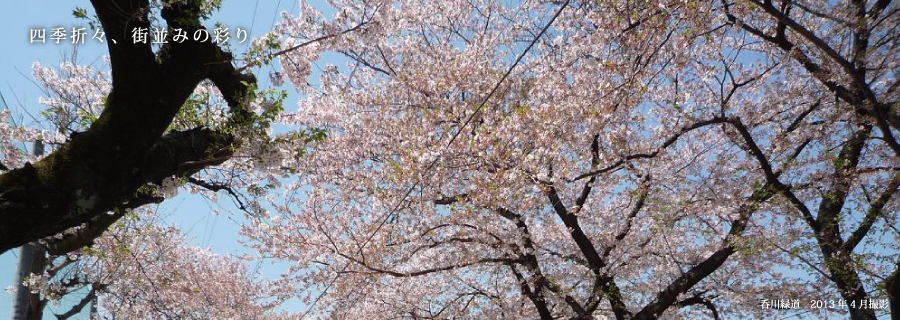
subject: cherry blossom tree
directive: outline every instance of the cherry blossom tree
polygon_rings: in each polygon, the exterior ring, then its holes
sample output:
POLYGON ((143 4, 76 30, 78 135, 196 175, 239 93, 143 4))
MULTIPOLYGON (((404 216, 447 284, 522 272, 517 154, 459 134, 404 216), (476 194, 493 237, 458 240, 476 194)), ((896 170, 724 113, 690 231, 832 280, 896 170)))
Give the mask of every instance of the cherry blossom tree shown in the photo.
MULTIPOLYGON (((98 21, 106 34, 111 67, 111 83, 104 98, 90 100, 83 110, 102 111, 83 131, 70 136, 67 142, 39 161, 17 165, 14 158, 4 158, 6 169, 0 176, 0 217, 4 222, 0 227, 0 251, 56 234, 84 223, 91 224, 89 239, 107 227, 99 222, 108 211, 124 210, 162 200, 143 190, 172 176, 188 177, 199 170, 229 160, 240 137, 260 129, 261 121, 248 107, 254 93, 255 77, 234 66, 232 55, 214 43, 197 41, 171 42, 156 48, 149 42, 138 42, 128 38, 133 28, 146 28, 165 20, 167 28, 180 28, 190 33, 204 28, 200 22, 221 1, 136 1, 92 0, 98 21), (228 104, 228 127, 195 127, 188 130, 171 130, 170 126, 199 84, 205 80, 211 81, 228 104)), ((72 242, 73 249, 85 245, 72 242)), ((97 95, 101 88, 86 95, 97 95)))
MULTIPOLYGON (((255 280, 248 270, 246 259, 216 255, 206 250, 188 246, 184 237, 177 228, 160 226, 150 208, 142 207, 137 214, 126 210, 114 211, 97 218, 94 224, 84 224, 34 243, 38 247, 35 274, 24 275, 24 283, 32 293, 30 297, 35 307, 19 315, 24 319, 40 319, 48 302, 56 304, 64 298, 79 300, 69 309, 54 312, 57 319, 69 319, 91 306, 91 318, 166 319, 201 318, 206 319, 280 319, 288 316, 273 311, 282 301, 270 298, 265 285, 255 280), (87 243, 89 248, 79 249, 87 243)), ((39 101, 45 108, 41 113, 52 127, 58 128, 57 134, 19 128, 10 140, 34 139, 54 145, 64 144, 69 135, 81 131, 95 120, 102 110, 101 100, 109 91, 109 73, 96 68, 65 61, 56 68, 46 67, 38 63, 33 66, 33 76, 45 92, 39 101)), ((212 83, 202 82, 173 121, 171 130, 186 130, 196 126, 219 127, 226 122, 226 104, 212 83)), ((231 184, 219 187, 202 179, 217 179, 209 170, 203 170, 186 181, 192 192, 200 192, 215 201, 217 188, 228 188, 239 204, 244 198, 230 190, 239 188, 246 179, 227 174, 231 184)), ((152 185, 151 195, 160 199, 174 196, 183 183, 177 179, 165 179, 160 185, 152 185)), ((237 160, 212 168, 220 172, 234 172, 243 161, 237 160)), ((260 108, 269 101, 263 97, 248 104, 253 108, 260 108)))
MULTIPOLYGON (((198 286, 206 281, 229 281, 228 285, 255 288, 237 273, 244 262, 214 257, 210 253, 178 244, 179 255, 169 256, 166 261, 145 261, 168 264, 156 266, 159 272, 172 270, 165 269, 181 262, 182 270, 195 270, 194 274, 177 276, 155 275, 195 285, 194 295, 177 295, 179 287, 153 286, 156 297, 146 297, 147 288, 136 294, 128 291, 138 286, 122 281, 127 277, 149 276, 135 272, 115 274, 103 272, 114 264, 127 264, 129 261, 105 260, 92 256, 75 264, 64 257, 104 239, 99 237, 132 209, 173 196, 183 184, 215 200, 217 191, 226 191, 247 214, 259 206, 255 200, 234 190, 253 185, 259 176, 243 171, 261 160, 249 152, 266 149, 268 120, 280 110, 281 94, 273 90, 258 90, 252 75, 243 75, 231 65, 231 55, 208 43, 186 44, 177 50, 182 58, 172 58, 179 63, 198 63, 205 69, 220 68, 217 80, 232 86, 227 89, 241 98, 224 96, 218 86, 204 75, 185 69, 187 77, 203 76, 182 84, 194 86, 164 128, 164 137, 154 145, 156 157, 141 165, 148 171, 131 173, 144 176, 145 184, 134 191, 134 196, 120 205, 95 212, 85 212, 85 222, 45 238, 50 227, 24 218, 19 222, 36 224, 30 230, 16 228, 14 219, 4 223, 2 235, 17 242, 29 239, 15 238, 13 232, 41 233, 43 240, 31 242, 39 247, 40 265, 33 266, 38 274, 30 279, 33 285, 45 275, 43 283, 54 282, 55 290, 38 290, 30 298, 39 306, 17 316, 39 319, 45 303, 68 294, 83 294, 88 289, 88 295, 69 312, 55 315, 60 319, 69 318, 86 306, 91 299, 116 297, 129 297, 128 306, 138 307, 138 302, 157 308, 184 298, 199 302, 195 305, 182 305, 177 317, 187 314, 209 318, 243 318, 248 315, 258 318, 276 317, 270 310, 279 304, 272 301, 254 308, 250 304, 262 296, 251 296, 251 291, 198 286), (195 58, 197 51, 210 50, 221 57, 223 64, 212 67, 201 61, 183 61, 184 56, 195 58), (228 305, 200 304, 199 294, 211 296, 228 305), (101 271, 82 266, 85 262, 96 266, 102 262, 108 266, 101 271), (255 147, 237 151, 240 142, 250 143, 255 147), (84 281, 85 276, 119 281, 84 281), (64 273, 76 276, 54 279, 52 274, 64 273), (214 272, 207 277, 213 267, 217 269, 219 280, 214 272), (225 294, 230 294, 229 299, 221 300, 225 294)), ((9 111, 2 113, 2 143, 4 176, 38 167, 53 157, 29 156, 16 142, 48 143, 55 154, 66 152, 69 147, 103 122, 104 114, 110 112, 110 99, 117 79, 129 76, 140 78, 141 74, 117 73, 116 55, 112 54, 96 66, 84 66, 65 61, 57 67, 47 67, 34 63, 34 79, 45 90, 40 102, 45 108, 40 114, 53 129, 49 131, 20 127, 10 122, 9 111)), ((153 26, 160 22, 153 16, 167 16, 178 21, 171 28, 187 22, 189 28, 202 28, 198 22, 218 5, 214 2, 168 2, 152 1, 132 8, 142 14, 153 26)), ((142 311, 105 309, 102 313, 135 316, 142 311)), ((173 49, 168 46, 151 48, 157 55, 169 57, 173 49)), ((137 241, 135 233, 119 233, 118 242, 137 241)), ((79 196, 75 200, 78 206, 97 199, 79 196)), ((80 158, 68 165, 90 170, 80 158)), ((173 317, 158 312, 143 315, 150 318, 173 317)), ((47 194, 27 193, 39 201, 47 194)), ((121 22, 116 14, 108 23, 115 25, 121 22)), ((135 85, 127 81, 117 81, 125 88, 135 85)), ((172 232, 156 233, 158 237, 173 236, 172 232)), ((170 244, 174 245, 183 238, 173 237, 170 244)), ((51 217, 51 223, 67 223, 51 217)), ((96 169, 109 171, 115 168, 101 167, 96 169)), ((115 187, 116 183, 108 181, 107 187, 115 187)), ((132 119, 144 124, 146 119, 132 119)), ((147 112, 161 111, 155 107, 147 112)), ((120 53, 122 60, 129 54, 120 53)), ((132 63, 124 60, 117 65, 132 63)))
MULTIPOLYGON (((32 159, 7 141, 27 141, 45 133, 10 126, 0 113, 0 142, 7 170, 0 177, 1 250, 48 236, 49 252, 81 254, 73 279, 92 279, 90 288, 109 294, 100 303, 109 314, 230 318, 286 316, 271 312, 277 301, 296 298, 308 308, 300 317, 385 319, 532 318, 606 319, 781 318, 808 313, 818 317, 871 319, 900 316, 898 202, 900 159, 897 68, 900 7, 888 0, 829 2, 797 0, 653 1, 331 0, 335 12, 329 17, 301 1, 299 16, 288 16, 248 54, 245 67, 234 67, 231 56, 214 45, 194 42, 157 48, 135 44, 110 47, 111 83, 103 73, 64 64, 57 73, 36 66, 35 77, 47 80, 49 119, 72 134, 51 135, 59 145, 46 159, 32 159), (252 217, 241 231, 262 257, 293 264, 278 280, 264 285, 248 281, 240 263, 181 245, 175 231, 156 226, 137 228, 131 239, 115 237, 129 228, 107 230, 131 208, 162 200, 186 183, 210 191, 227 190, 252 217), (289 80, 301 95, 298 111, 282 112, 277 100, 260 93, 248 69, 275 60, 280 63, 272 83, 289 80), (347 66, 319 65, 319 58, 333 53, 344 57, 347 66), (765 308, 770 300, 797 300, 800 307, 765 308), (227 292, 241 293, 218 305, 204 300, 227 292), (848 304, 838 308, 812 308, 821 299, 848 304), (219 281, 206 287, 180 271, 219 281), (80 91, 54 85, 79 77, 80 91), (321 69, 320 82, 309 83, 314 69, 321 69), (118 255, 120 247, 142 255, 118 255)), ((194 28, 213 1, 132 2, 95 0, 98 17, 109 35, 164 20, 172 27, 194 28), (141 19, 121 19, 123 10, 141 19)), ((49 296, 61 286, 38 276, 32 282, 49 296)))
POLYGON ((275 310, 282 301, 271 298, 267 285, 257 280, 248 268, 245 259, 238 257, 217 255, 206 250, 186 245, 186 240, 179 230, 172 226, 162 226, 151 210, 143 209, 126 216, 95 241, 93 246, 56 259, 44 272, 30 276, 27 283, 32 290, 39 291, 43 298, 54 303, 66 296, 82 297, 72 307, 56 314, 56 319, 67 319, 77 314, 90 304, 92 317, 102 319, 290 319, 289 315, 275 310))
POLYGON ((447 318, 635 319, 717 317, 781 318, 799 313, 867 319, 898 314, 898 185, 897 111, 898 7, 889 1, 599 1, 345 1, 331 1, 337 11, 329 18, 305 4, 298 17, 287 16, 276 30, 287 47, 368 22, 361 31, 340 35, 280 56, 283 72, 302 94, 299 111, 285 115, 281 122, 300 128, 319 128, 328 138, 280 150, 282 166, 300 173, 299 181, 286 186, 283 196, 273 198, 266 218, 243 229, 263 256, 299 263, 283 275, 281 291, 309 304, 309 313, 325 317, 438 319, 447 318), (334 52, 348 59, 347 67, 323 66, 320 86, 309 85, 309 57, 334 52), (804 309, 761 308, 762 300, 797 299, 804 309), (808 308, 817 299, 846 301, 844 308, 808 308))

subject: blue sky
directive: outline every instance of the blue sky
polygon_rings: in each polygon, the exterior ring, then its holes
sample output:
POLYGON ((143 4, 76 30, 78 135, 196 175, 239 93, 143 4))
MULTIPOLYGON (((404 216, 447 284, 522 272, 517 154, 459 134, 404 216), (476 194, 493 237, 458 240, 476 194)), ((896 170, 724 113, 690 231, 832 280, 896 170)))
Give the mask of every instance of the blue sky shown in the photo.
MULTIPOLYGON (((41 108, 37 101, 42 91, 31 79, 31 66, 34 61, 40 61, 43 66, 55 66, 73 50, 71 44, 40 43, 30 44, 30 29, 45 29, 58 28, 87 27, 83 20, 74 18, 72 12, 77 6, 92 12, 89 0, 60 1, 46 0, 27 1, 5 2, 0 10, 0 28, 3 40, 2 58, 0 62, 0 91, 18 123, 28 124, 33 122, 28 114, 37 114, 41 108)), ((221 253, 249 252, 236 243, 240 215, 211 214, 213 208, 221 205, 220 211, 235 210, 223 193, 218 204, 208 202, 198 195, 181 192, 176 198, 168 200, 157 209, 167 220, 180 226, 187 233, 192 244, 208 248, 221 253)), ((270 0, 242 1, 232 0, 224 2, 222 9, 214 15, 209 24, 220 21, 233 30, 237 28, 250 30, 250 36, 244 44, 238 44, 236 40, 231 40, 232 49, 241 54, 250 42, 249 38, 265 34, 281 16, 281 12, 286 11, 296 13, 297 0, 270 0)), ((88 30, 88 40, 78 48, 78 63, 89 64, 106 54, 106 45, 90 38, 94 30, 88 30)), ((18 251, 11 250, 0 256, 0 290, 13 285, 18 251)), ((0 319, 8 317, 11 306, 12 295, 0 291, 0 319)), ((285 105, 288 109, 296 106, 296 95, 291 93, 285 105)), ((314 0, 309 3, 326 10, 324 0, 314 0)), ((265 275, 275 275, 275 269, 263 267, 260 271, 265 275)), ((58 308, 51 307, 45 313, 45 319, 56 319, 50 313, 58 308)), ((267 81, 266 72, 257 72, 260 81, 267 81)), ((83 315, 77 319, 88 319, 83 315)), ((298 306, 286 306, 291 309, 298 306)))

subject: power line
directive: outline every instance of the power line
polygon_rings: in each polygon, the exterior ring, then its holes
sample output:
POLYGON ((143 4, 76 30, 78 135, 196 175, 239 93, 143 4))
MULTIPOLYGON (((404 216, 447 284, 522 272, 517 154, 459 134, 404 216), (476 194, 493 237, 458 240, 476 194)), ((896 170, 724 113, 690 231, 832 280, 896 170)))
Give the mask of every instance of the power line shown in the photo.
MULTIPOLYGON (((457 133, 453 136, 448 144, 448 148, 454 142, 457 137, 491 97, 514 69, 555 21, 561 13, 568 5, 571 0, 566 0, 560 7, 544 27, 538 35, 536 35, 529 45, 519 56, 497 83, 491 91, 485 98, 482 103, 478 105, 475 111, 461 127, 457 133)), ((380 230, 391 218, 406 200, 415 188, 422 182, 418 179, 399 200, 396 204, 384 217, 373 232, 364 240, 358 251, 362 251, 380 230)), ((313 308, 334 284, 337 279, 336 275, 317 296, 306 311, 301 315, 300 320, 304 319, 313 309, 313 308)), ((440 153, 429 165, 427 171, 434 167, 440 158, 440 153)), ((349 260, 342 268, 339 274, 347 270, 351 263, 349 260)))
POLYGON ((504 81, 511 73, 515 67, 519 64, 524 57, 549 28, 562 12, 569 4, 570 0, 566 0, 560 7, 551 19, 531 42, 525 50, 521 53, 513 64, 500 79, 487 96, 482 100, 480 104, 476 106, 476 110, 470 115, 457 132, 453 136, 449 142, 448 147, 454 142, 459 135, 474 118, 497 90, 504 81))

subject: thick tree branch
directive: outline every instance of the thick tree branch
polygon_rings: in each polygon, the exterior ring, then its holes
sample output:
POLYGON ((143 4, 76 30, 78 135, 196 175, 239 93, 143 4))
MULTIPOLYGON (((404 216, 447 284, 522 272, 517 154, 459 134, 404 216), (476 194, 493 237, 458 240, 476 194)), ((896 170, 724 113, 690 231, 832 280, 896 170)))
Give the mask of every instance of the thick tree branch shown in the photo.
POLYGON ((562 202, 555 187, 549 183, 544 183, 545 192, 554 210, 563 222, 569 231, 572 238, 581 251, 595 276, 597 289, 606 294, 609 300, 617 319, 620 320, 630 317, 631 314, 623 302, 620 291, 614 282, 613 278, 605 274, 603 270, 606 266, 606 261, 598 252, 592 242, 583 231, 578 221, 578 217, 570 212, 568 210, 562 202))
MULTIPOLYGON (((589 180, 585 183, 581 193, 576 200, 575 214, 576 213, 580 212, 590 195, 593 185, 596 180, 596 175, 592 175, 589 180)), ((591 170, 596 170, 596 168, 599 164, 599 142, 598 144, 599 135, 595 134, 592 139, 592 142, 590 147, 591 159, 591 170)))
POLYGON ((771 36, 760 30, 750 25, 741 22, 737 17, 730 13, 730 8, 726 0, 722 0, 724 10, 727 18, 731 24, 739 26, 744 30, 757 37, 775 45, 784 52, 789 52, 792 58, 798 62, 811 74, 831 91, 835 93, 838 97, 847 102, 856 105, 861 104, 861 99, 850 90, 832 79, 833 72, 820 66, 801 50, 795 50, 795 45, 788 41, 786 37, 779 37, 782 33, 775 36, 771 36))
MULTIPOLYGON (((47 250, 50 255, 60 256, 79 249, 93 245, 95 239, 104 233, 114 223, 124 215, 126 211, 121 208, 117 208, 109 213, 96 216, 82 228, 77 230, 73 233, 67 233, 60 239, 52 238, 48 238, 47 243, 47 250)), ((161 202, 165 198, 152 196, 148 196, 140 199, 136 199, 127 203, 124 207, 131 209, 147 204, 161 202)))
POLYGON ((559 197, 555 187, 548 183, 543 186, 546 194, 554 210, 568 229, 572 238, 590 265, 592 270, 595 274, 599 274, 606 265, 591 241, 583 231, 577 220, 577 216, 570 213, 559 197))
POLYGON ((777 193, 772 183, 766 183, 765 185, 754 191, 748 202, 738 207, 738 218, 733 221, 728 234, 723 242, 724 246, 699 264, 693 267, 670 283, 666 288, 659 292, 654 300, 635 315, 633 319, 637 320, 656 319, 667 309, 676 303, 679 295, 686 292, 699 282, 711 274, 724 264, 728 257, 736 252, 735 242, 745 229, 751 217, 758 209, 761 204, 777 193))
POLYGON ((508 264, 520 287, 520 291, 530 300, 537 310, 541 320, 555 320, 542 294, 533 290, 528 284, 528 282, 513 264, 508 264))
MULTIPOLYGON (((849 75, 855 80, 859 80, 857 70, 850 61, 845 58, 835 50, 822 39, 818 37, 811 31, 807 29, 772 5, 770 1, 751 0, 751 2, 762 8, 765 12, 778 20, 778 22, 784 24, 795 32, 799 34, 808 41, 821 50, 845 71, 849 75)), ((861 84, 865 85, 864 79, 861 84)))
POLYGON ((137 192, 132 198, 125 201, 108 213, 95 216, 87 223, 85 228, 81 229, 74 233, 67 234, 61 239, 49 238, 48 243, 48 252, 53 255, 61 255, 92 244, 94 239, 107 230, 109 226, 122 217, 127 209, 135 209, 146 204, 163 202, 164 198, 155 194, 155 189, 150 184, 160 186, 164 178, 171 176, 189 176, 202 167, 193 164, 198 161, 210 164, 220 163, 229 157, 231 153, 231 136, 207 129, 196 128, 188 131, 174 131, 161 138, 159 142, 152 147, 148 156, 148 163, 143 171, 148 184, 145 192, 137 192))
MULTIPOLYGON (((834 162, 834 172, 831 177, 832 183, 828 191, 823 194, 818 210, 818 221, 820 229, 816 231, 816 239, 825 261, 825 265, 832 275, 831 279, 840 290, 841 296, 848 301, 857 301, 869 298, 867 294, 848 251, 840 250, 845 247, 841 234, 840 228, 841 213, 850 190, 852 181, 852 175, 859 163, 865 142, 871 131, 871 126, 867 125, 855 132, 842 148, 834 162)), ((861 320, 875 319, 874 311, 870 309, 850 308, 851 319, 861 320)))
MULTIPOLYGON (((519 250, 522 257, 522 265, 526 267, 533 275, 535 279, 535 286, 533 290, 530 294, 534 296, 532 300, 537 306, 536 299, 545 304, 545 298, 543 291, 545 288, 557 294, 562 294, 561 288, 556 284, 550 281, 543 273, 536 255, 536 251, 531 234, 523 217, 517 213, 502 207, 495 209, 499 215, 515 223, 516 227, 521 233, 522 246, 524 250, 519 250)), ((570 295, 564 293, 564 300, 576 314, 583 315, 585 314, 584 308, 570 295)))
POLYGON ((840 226, 840 214, 850 190, 851 186, 852 175, 858 165, 866 139, 871 131, 871 126, 866 126, 855 133, 844 145, 834 161, 834 172, 831 178, 832 182, 827 192, 823 194, 818 210, 818 221, 821 227, 821 232, 816 235, 827 259, 842 246, 840 226))
POLYGON ((892 317, 890 318, 893 320, 900 320, 900 279, 898 279, 898 273, 900 273, 900 260, 895 265, 894 272, 886 279, 885 284, 885 289, 887 293, 889 300, 890 308, 892 317))
POLYGON ((900 186, 900 174, 895 174, 884 191, 879 196, 875 201, 871 203, 869 209, 858 227, 844 243, 841 250, 848 254, 852 253, 855 248, 866 236, 878 217, 882 215, 882 210, 887 203, 889 202, 900 186))
MULTIPOLYGON (((895 153, 900 157, 900 142, 893 136, 892 129, 900 130, 900 116, 886 104, 881 102, 865 80, 864 53, 869 51, 867 37, 870 30, 857 27, 856 32, 858 36, 854 50, 857 60, 852 62, 843 57, 820 38, 777 9, 768 1, 763 2, 752 0, 768 14, 776 18, 780 25, 789 26, 825 53, 825 55, 834 60, 853 81, 854 90, 849 89, 834 80, 834 71, 825 68, 815 62, 786 37, 783 32, 771 37, 762 31, 747 24, 739 23, 738 18, 730 13, 728 2, 723 0, 723 8, 730 23, 740 25, 742 29, 766 41, 775 45, 783 51, 789 54, 828 89, 836 94, 839 98, 852 106, 857 114, 874 118, 876 125, 882 133, 884 140, 895 153), (857 68, 854 64, 861 65, 857 68)), ((872 10, 872 14, 878 14, 889 4, 880 0, 872 10)), ((864 11, 860 14, 866 15, 864 11)))
POLYGON ((802 218, 807 222, 817 234, 821 228, 809 209, 804 202, 799 199, 791 190, 789 186, 783 184, 779 178, 780 172, 776 172, 773 168, 770 162, 756 142, 749 130, 739 118, 729 118, 728 123, 732 125, 738 132, 744 141, 747 150, 758 162, 766 179, 768 185, 770 185, 778 191, 792 203, 801 213, 802 218))

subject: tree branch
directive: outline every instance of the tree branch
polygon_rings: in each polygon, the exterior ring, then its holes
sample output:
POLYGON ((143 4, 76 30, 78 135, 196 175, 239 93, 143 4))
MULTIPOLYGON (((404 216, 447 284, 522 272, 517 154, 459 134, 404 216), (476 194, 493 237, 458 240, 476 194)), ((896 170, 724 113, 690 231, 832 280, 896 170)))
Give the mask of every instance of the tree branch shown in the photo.
POLYGON ((648 159, 656 157, 662 150, 674 144, 683 135, 693 130, 705 127, 711 125, 724 123, 728 121, 728 119, 720 117, 699 121, 681 129, 663 142, 664 143, 653 151, 648 153, 641 153, 628 155, 610 165, 581 174, 572 179, 572 181, 577 181, 582 179, 609 172, 619 167, 629 161, 637 159, 648 159))
POLYGON ((889 183, 887 187, 871 205, 864 218, 858 227, 844 243, 841 250, 847 253, 847 254, 852 253, 855 248, 863 239, 866 236, 876 220, 878 216, 882 215, 882 210, 887 203, 892 197, 900 186, 900 174, 895 174, 889 183))
MULTIPOLYGON (((593 184, 596 179, 596 175, 592 175, 589 180, 585 183, 581 193, 576 200, 575 214, 576 213, 580 212, 587 200, 590 195, 592 188, 593 184)), ((591 169, 594 171, 599 164, 599 145, 598 141, 599 137, 599 134, 594 134, 590 148, 591 158, 591 169)))
POLYGON ((707 308, 712 313, 713 319, 718 320, 720 319, 720 317, 716 307, 709 299, 704 298, 699 295, 695 295, 695 296, 688 298, 678 302, 677 305, 679 307, 685 307, 700 304, 707 308))
POLYGON ((725 245, 699 264, 677 278, 657 294, 656 298, 635 315, 633 319, 638 320, 656 319, 667 309, 677 302, 678 296, 688 290, 722 266, 729 256, 736 252, 735 242, 745 229, 751 217, 758 209, 761 204, 769 199, 776 193, 772 183, 768 183, 754 191, 750 197, 749 202, 742 205, 738 208, 738 218, 733 221, 728 234, 723 241, 725 245))
POLYGON ((55 315, 58 320, 63 320, 68 319, 76 315, 81 312, 84 308, 96 298, 98 291, 103 289, 105 286, 98 284, 92 284, 92 288, 85 297, 84 297, 75 305, 68 311, 62 314, 57 314, 55 315))

